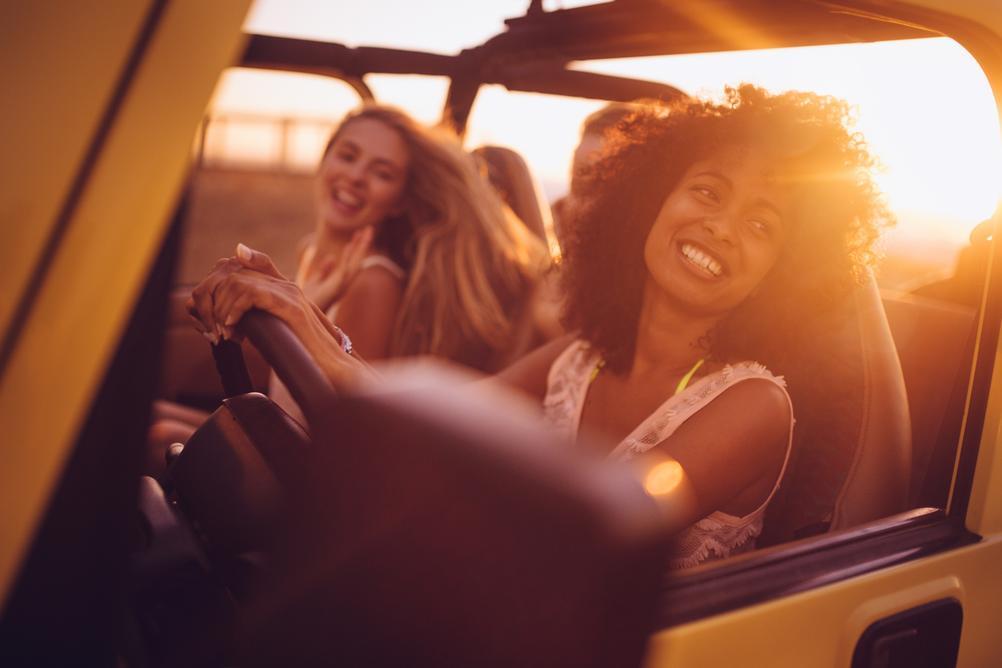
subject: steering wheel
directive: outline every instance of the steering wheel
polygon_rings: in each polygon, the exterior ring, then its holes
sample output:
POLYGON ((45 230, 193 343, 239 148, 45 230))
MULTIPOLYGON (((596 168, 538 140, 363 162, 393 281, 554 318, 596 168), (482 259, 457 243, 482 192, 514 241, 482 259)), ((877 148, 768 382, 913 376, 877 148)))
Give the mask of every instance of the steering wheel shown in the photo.
MULTIPOLYGON (((254 392, 239 344, 229 340, 213 346, 213 353, 227 398, 222 405, 199 427, 169 465, 164 486, 193 527, 197 525, 202 540, 211 554, 227 556, 265 548, 284 524, 283 512, 290 492, 294 492, 315 464, 316 455, 309 432, 262 393, 254 392)), ((245 314, 236 327, 260 353, 285 384, 311 425, 316 425, 337 399, 334 389, 296 335, 283 321, 265 312, 253 310, 245 314)))
MULTIPOLYGON (((206 663, 205 656, 223 653, 235 612, 231 604, 221 605, 219 601, 245 600, 252 585, 268 567, 270 555, 289 520, 290 498, 315 465, 318 455, 306 430, 264 395, 254 392, 239 344, 225 340, 212 349, 227 398, 175 455, 162 482, 146 477, 140 487, 138 522, 147 543, 133 557, 134 581, 138 591, 170 592, 159 597, 155 608, 136 604, 144 619, 157 619, 158 628, 174 631, 157 635, 170 641, 150 651, 173 657, 177 664, 206 663), (190 617, 193 600, 198 600, 204 614, 190 617), (209 632, 202 628, 207 619, 211 622, 209 632)), ((282 320, 257 310, 246 313, 237 327, 277 373, 311 422, 336 399, 334 390, 298 338, 282 320)))
MULTIPOLYGON (((300 340, 282 320, 266 312, 254 309, 245 314, 237 326, 238 330, 256 348, 286 386, 309 420, 320 408, 336 398, 336 392, 314 361, 300 340)), ((254 391, 239 343, 227 340, 212 346, 213 355, 226 397, 234 397, 254 391)))

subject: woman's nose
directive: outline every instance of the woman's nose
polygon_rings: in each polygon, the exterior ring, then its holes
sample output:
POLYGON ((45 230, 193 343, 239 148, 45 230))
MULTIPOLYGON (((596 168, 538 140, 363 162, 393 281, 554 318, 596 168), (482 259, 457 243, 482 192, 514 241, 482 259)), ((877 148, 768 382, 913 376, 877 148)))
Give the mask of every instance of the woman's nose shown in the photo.
POLYGON ((733 218, 728 212, 719 212, 714 215, 706 217, 703 222, 704 227, 712 237, 722 242, 729 243, 733 243, 734 239, 734 229, 733 218))
POLYGON ((365 180, 366 170, 364 165, 360 164, 360 162, 356 162, 346 167, 345 173, 349 180, 354 184, 362 184, 365 180))
POLYGON ((366 178, 366 170, 361 167, 356 167, 352 173, 352 178, 353 182, 360 184, 365 182, 366 178))

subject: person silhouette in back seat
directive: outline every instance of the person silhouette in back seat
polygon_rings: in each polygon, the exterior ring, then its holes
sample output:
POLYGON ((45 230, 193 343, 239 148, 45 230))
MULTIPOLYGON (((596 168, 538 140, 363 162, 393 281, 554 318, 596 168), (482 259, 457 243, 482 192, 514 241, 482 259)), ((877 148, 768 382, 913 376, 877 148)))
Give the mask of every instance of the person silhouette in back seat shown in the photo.
MULTIPOLYGON (((549 208, 542 206, 541 190, 523 158, 513 150, 501 146, 485 145, 473 150, 473 154, 481 165, 484 176, 499 195, 511 214, 516 216, 548 246, 552 255, 559 255, 549 208)), ((512 362, 536 347, 565 333, 559 319, 562 308, 562 297, 559 285, 557 256, 540 278, 518 317, 513 334, 514 338, 508 362, 512 362)))
POLYGON ((582 123, 580 138, 573 155, 570 169, 569 190, 567 194, 553 202, 551 208, 555 235, 561 247, 561 253, 565 252, 563 240, 568 222, 573 216, 572 210, 575 205, 587 199, 589 189, 586 185, 588 172, 603 154, 606 147, 606 139, 615 132, 618 125, 634 112, 645 106, 658 105, 654 100, 638 100, 634 102, 611 102, 588 115, 582 123))

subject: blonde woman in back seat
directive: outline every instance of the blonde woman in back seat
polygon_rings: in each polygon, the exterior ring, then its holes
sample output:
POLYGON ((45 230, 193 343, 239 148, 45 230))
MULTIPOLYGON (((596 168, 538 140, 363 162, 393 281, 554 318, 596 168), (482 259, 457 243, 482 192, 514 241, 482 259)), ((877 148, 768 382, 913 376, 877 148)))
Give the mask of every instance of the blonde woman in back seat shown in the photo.
POLYGON ((462 150, 455 136, 444 130, 425 127, 395 108, 369 104, 346 116, 330 141, 318 175, 318 222, 314 238, 304 255, 297 278, 305 296, 331 316, 352 336, 360 353, 375 358, 406 355, 436 355, 477 369, 490 371, 507 346, 513 310, 534 283, 546 262, 544 246, 520 223, 504 216, 498 198, 480 177, 473 159, 462 150), (372 229, 371 248, 355 277, 344 285, 324 285, 322 278, 338 264, 325 259, 339 254, 361 230, 372 229), (374 291, 368 283, 370 276, 383 279, 374 291), (384 311, 382 319, 373 323, 374 310, 384 311))
MULTIPOLYGON (((547 262, 543 245, 520 221, 505 216, 497 196, 480 180, 475 164, 448 131, 427 128, 395 108, 369 104, 346 116, 326 147, 317 177, 317 228, 303 254, 296 280, 307 298, 327 313, 354 340, 357 352, 368 359, 433 354, 481 371, 492 371, 509 358, 516 318, 547 262), (371 237, 371 250, 358 261, 371 237)), ((273 376, 269 393, 284 409, 300 417, 285 388, 273 376)))
MULTIPOLYGON (((486 373, 496 371, 509 359, 516 319, 549 261, 544 244, 517 219, 504 215, 499 198, 480 176, 474 159, 462 149, 456 137, 446 130, 425 127, 398 109, 372 103, 347 114, 326 146, 315 181, 317 225, 301 254, 295 282, 297 293, 324 312, 350 336, 358 353, 370 359, 431 354, 486 373)), ((151 430, 151 471, 158 471, 169 443, 186 440, 200 422, 188 412, 165 411, 163 405, 151 430)), ((301 414, 282 384, 273 375, 268 394, 288 412, 301 420, 301 414)), ((230 334, 229 324, 221 322, 205 334, 213 341, 230 334)))
MULTIPOLYGON (((574 334, 544 346, 499 374, 498 379, 536 398, 550 427, 568 439, 590 431, 602 454, 614 459, 651 458, 675 462, 680 479, 664 517, 678 537, 671 567, 685 568, 752 549, 761 530, 764 512, 784 475, 790 454, 795 413, 782 377, 786 350, 804 345, 802 324, 810 313, 845 295, 870 259, 870 248, 887 213, 869 174, 873 161, 860 138, 846 129, 848 105, 833 98, 794 92, 774 96, 747 84, 728 91, 725 103, 686 101, 668 109, 643 109, 624 123, 615 145, 589 177, 593 199, 575 218, 564 273, 567 296, 566 322, 574 334)), ((210 330, 222 319, 233 322, 251 305, 267 310, 289 323, 336 388, 347 388, 378 373, 343 348, 336 329, 304 313, 301 299, 287 289, 264 254, 241 248, 241 257, 209 275, 193 293, 192 309, 202 329, 210 330)))

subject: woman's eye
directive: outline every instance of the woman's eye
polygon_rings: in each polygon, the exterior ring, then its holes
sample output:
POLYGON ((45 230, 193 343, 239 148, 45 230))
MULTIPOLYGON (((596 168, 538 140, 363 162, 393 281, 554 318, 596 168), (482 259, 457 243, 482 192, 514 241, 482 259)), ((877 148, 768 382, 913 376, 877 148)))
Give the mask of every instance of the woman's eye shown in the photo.
POLYGON ((718 203, 720 200, 719 196, 715 190, 709 187, 700 185, 692 186, 692 191, 697 194, 697 196, 709 202, 718 203))
POLYGON ((375 173, 378 178, 384 181, 388 182, 392 182, 395 178, 393 173, 385 171, 380 170, 375 173))
POLYGON ((761 235, 769 235, 771 232, 771 225, 767 221, 760 219, 749 219, 748 223, 755 232, 761 235))

